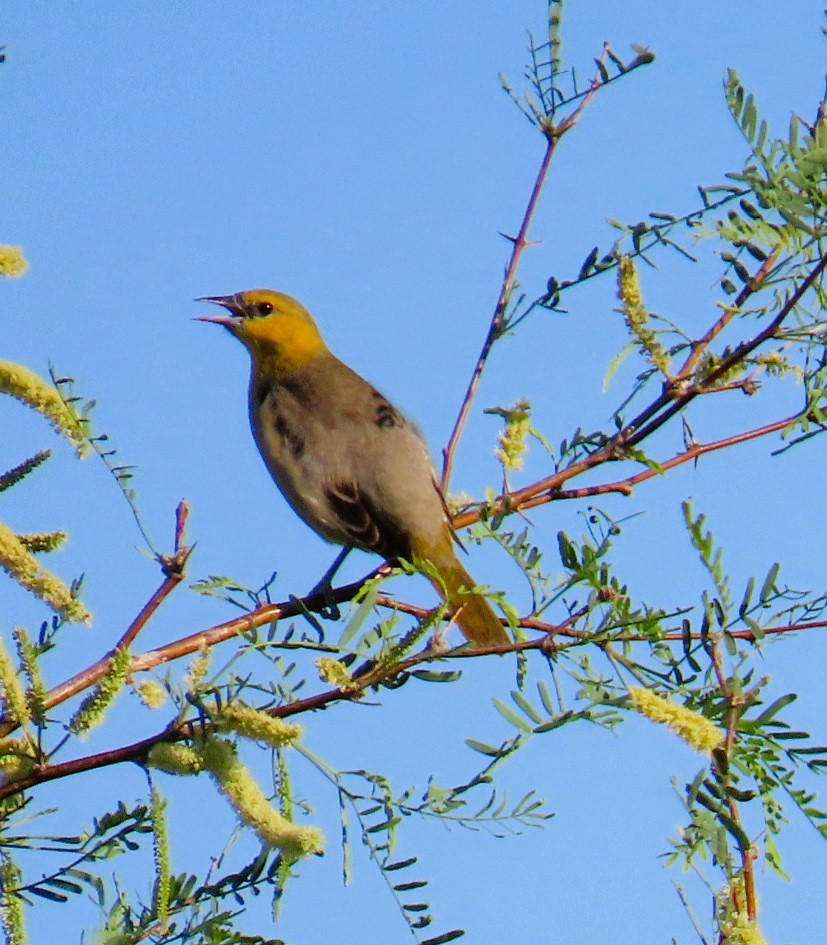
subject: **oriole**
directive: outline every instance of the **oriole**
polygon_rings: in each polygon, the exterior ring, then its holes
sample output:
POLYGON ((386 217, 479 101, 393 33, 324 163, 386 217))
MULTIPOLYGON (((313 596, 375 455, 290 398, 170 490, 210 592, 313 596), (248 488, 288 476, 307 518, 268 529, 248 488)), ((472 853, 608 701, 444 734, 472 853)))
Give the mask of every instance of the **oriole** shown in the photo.
POLYGON ((486 598, 472 590, 475 584, 457 556, 448 513, 424 442, 412 424, 377 390, 329 351, 314 320, 301 304, 286 294, 269 290, 253 290, 230 295, 197 299, 222 306, 228 313, 199 319, 224 325, 250 352, 249 416, 256 444, 274 481, 293 509, 311 528, 330 542, 374 552, 387 559, 402 558, 421 568, 448 605, 467 639, 480 646, 507 644, 509 638, 486 598))

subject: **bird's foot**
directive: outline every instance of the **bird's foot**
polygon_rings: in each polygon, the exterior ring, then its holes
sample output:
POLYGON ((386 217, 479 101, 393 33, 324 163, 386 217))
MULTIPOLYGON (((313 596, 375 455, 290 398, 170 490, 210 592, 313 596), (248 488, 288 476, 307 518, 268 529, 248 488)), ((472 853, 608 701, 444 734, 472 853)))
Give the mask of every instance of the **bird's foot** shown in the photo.
POLYGON ((331 566, 325 573, 320 580, 309 592, 306 596, 310 598, 324 594, 325 602, 317 611, 324 619, 337 620, 341 618, 341 611, 333 595, 332 580, 351 549, 345 546, 339 553, 331 566))

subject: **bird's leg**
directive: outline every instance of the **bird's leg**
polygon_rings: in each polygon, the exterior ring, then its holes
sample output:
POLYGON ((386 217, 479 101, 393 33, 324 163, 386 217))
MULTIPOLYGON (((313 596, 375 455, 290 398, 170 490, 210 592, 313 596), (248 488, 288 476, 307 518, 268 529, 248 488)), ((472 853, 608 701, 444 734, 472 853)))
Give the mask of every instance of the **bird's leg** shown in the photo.
POLYGON ((332 580, 351 550, 351 546, 344 546, 332 564, 317 583, 306 596, 311 597, 324 593, 326 600, 325 606, 318 612, 327 619, 336 620, 340 618, 340 611, 337 604, 332 598, 332 580))

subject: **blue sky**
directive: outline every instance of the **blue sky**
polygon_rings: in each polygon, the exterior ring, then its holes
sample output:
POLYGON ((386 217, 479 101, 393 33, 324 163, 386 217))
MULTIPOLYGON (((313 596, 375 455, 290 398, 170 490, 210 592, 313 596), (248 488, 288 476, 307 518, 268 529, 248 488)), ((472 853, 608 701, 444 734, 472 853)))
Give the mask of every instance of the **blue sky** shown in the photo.
MULTIPOLYGON (((498 87, 498 71, 519 85, 527 28, 542 35, 546 9, 538 0, 497 3, 236 3, 162 4, 7 0, 0 12, 0 42, 9 45, 0 76, 4 146, 0 149, 1 241, 24 246, 32 266, 25 278, 0 284, 3 357, 74 376, 83 395, 97 399, 96 422, 137 470, 140 505, 157 544, 169 546, 175 503, 184 496, 192 504, 193 578, 220 572, 254 585, 278 569, 277 598, 309 589, 329 562, 331 551, 296 519, 275 491, 251 443, 246 417, 247 356, 224 333, 190 320, 202 311, 192 298, 265 285, 295 294, 315 313, 332 348, 419 422, 436 455, 447 438, 497 295, 508 246, 499 234, 517 228, 543 144, 498 87)), ((695 206, 695 184, 713 184, 742 163, 746 147, 725 109, 721 78, 734 65, 780 134, 794 110, 812 116, 825 83, 822 14, 817 4, 752 2, 665 4, 603 2, 568 5, 564 49, 583 80, 606 39, 623 55, 633 41, 652 47, 658 60, 601 95, 556 157, 520 280, 529 294, 541 292, 548 275, 571 276, 593 245, 615 239, 605 217, 636 221, 651 209, 681 212, 695 206)), ((419 853, 440 929, 464 926, 469 941, 638 942, 694 939, 659 856, 682 813, 668 781, 694 776, 699 760, 642 721, 623 726, 619 736, 578 728, 539 740, 503 774, 512 797, 535 787, 557 815, 545 830, 503 840, 412 822, 400 854, 419 853)), ((708 513, 738 581, 780 559, 792 586, 819 587, 824 523, 822 442, 773 458, 761 441, 603 503, 613 516, 646 513, 628 523, 615 555, 619 570, 638 592, 665 606, 696 597, 701 574, 680 528, 680 501, 689 495, 708 513)), ((56 450, 50 465, 4 498, 0 519, 23 531, 66 526, 73 540, 53 565, 65 576, 87 571, 86 599, 97 618, 93 629, 76 628, 77 645, 46 665, 54 683, 104 652, 157 584, 157 567, 143 554, 128 511, 100 463, 77 463, 34 417, 12 402, 0 404, 3 468, 47 444, 56 450)), ((602 374, 624 337, 611 278, 568 298, 569 315, 536 315, 495 351, 457 460, 454 488, 476 495, 500 479, 492 450, 498 426, 481 408, 529 396, 538 426, 553 440, 605 424, 632 366, 602 394, 602 374)), ((495 742, 508 734, 489 697, 510 688, 512 667, 503 661, 469 670, 461 687, 403 688, 381 708, 347 707, 307 720, 307 743, 338 767, 389 770, 396 785, 454 782, 472 773, 477 760, 461 743, 467 735, 495 742)), ((405 942, 409 937, 376 871, 357 855, 354 885, 343 891, 339 882, 334 794, 311 771, 295 775, 332 841, 329 857, 303 866, 275 930, 260 907, 251 912, 249 929, 307 945, 336 941, 405 942)), ((793 823, 786 848, 792 884, 761 876, 763 923, 770 941, 821 942, 824 845, 807 826, 793 823)), ((719 269, 702 246, 703 267, 663 257, 661 270, 643 274, 650 307, 701 330, 714 317, 719 269)), ((817 728, 825 716, 819 637, 769 648, 766 668, 779 692, 800 690, 800 724, 817 728)), ((174 811, 188 828, 172 848, 176 869, 192 868, 232 820, 208 785, 172 787, 174 811)), ((119 797, 140 798, 145 784, 137 768, 52 786, 41 796, 82 823, 119 797)), ((181 590, 141 638, 144 649, 227 618, 227 608, 181 590)), ((94 928, 95 908, 42 905, 30 919, 33 942, 46 942, 58 927, 94 928)), ((779 409, 746 401, 699 420, 698 434, 708 439, 779 409)), ((558 528, 580 531, 583 506, 559 504, 531 513, 551 558, 558 528)), ((477 580, 524 593, 496 555, 473 554, 477 580)), ((7 582, 0 584, 6 632, 13 618, 37 624, 42 615, 7 582)), ((126 697, 117 720, 129 738, 160 726, 126 697)), ((430 602, 426 586, 397 584, 396 592, 430 602)), ((101 749, 120 736, 114 725, 89 743, 101 749)), ((356 578, 369 563, 355 555, 344 574, 356 578)), ((796 391, 781 388, 778 403, 795 403, 796 391)), ((534 454, 524 480, 545 468, 534 454)))

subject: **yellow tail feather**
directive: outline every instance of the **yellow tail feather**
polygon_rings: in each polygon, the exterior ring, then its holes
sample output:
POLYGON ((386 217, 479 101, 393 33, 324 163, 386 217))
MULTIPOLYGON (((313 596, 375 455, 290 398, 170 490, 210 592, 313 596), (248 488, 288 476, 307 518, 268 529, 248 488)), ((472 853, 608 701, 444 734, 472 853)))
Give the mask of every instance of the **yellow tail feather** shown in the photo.
POLYGON ((440 561, 438 575, 426 574, 455 615, 456 622, 467 640, 480 647, 506 645, 510 642, 501 622, 484 596, 469 591, 476 584, 453 552, 451 561, 445 562, 440 561))

